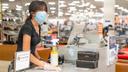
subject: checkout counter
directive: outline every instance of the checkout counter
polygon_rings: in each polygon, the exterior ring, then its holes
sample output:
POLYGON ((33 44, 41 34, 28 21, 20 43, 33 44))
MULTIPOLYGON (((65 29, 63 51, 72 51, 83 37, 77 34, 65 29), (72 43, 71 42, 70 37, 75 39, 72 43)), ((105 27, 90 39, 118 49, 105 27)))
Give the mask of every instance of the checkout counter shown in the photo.
MULTIPOLYGON (((96 69, 90 69, 82 68, 78 68, 74 65, 70 63, 66 63, 62 65, 59 67, 63 70, 60 72, 98 72, 98 70, 96 69)), ((41 70, 33 68, 33 69, 28 70, 25 72, 57 72, 55 71, 49 71, 41 70)))
MULTIPOLYGON (((107 61, 106 56, 107 56, 106 53, 107 55, 106 50, 108 48, 100 48, 96 45, 98 44, 86 44, 86 45, 79 48, 79 51, 88 50, 98 51, 100 56, 99 59, 98 68, 92 69, 84 68, 80 68, 76 67, 76 65, 72 63, 66 62, 62 65, 58 66, 63 70, 60 72, 115 72, 115 63, 112 64, 108 66, 106 64, 106 59, 107 61)), ((25 72, 57 72, 55 71, 45 71, 41 69, 36 68, 33 68, 25 70, 25 72)), ((8 61, 3 62, 6 64, 8 64, 8 61)), ((63 49, 67 49, 65 48, 60 48, 63 49)), ((64 50, 60 50, 63 51, 64 53, 64 50)))
MULTIPOLYGON (((93 51, 91 50, 96 51, 98 51, 100 56, 99 55, 99 59, 98 68, 92 69, 86 68, 82 68, 76 67, 76 65, 75 64, 70 62, 66 62, 62 65, 58 66, 60 67, 62 71, 60 72, 115 72, 115 64, 117 63, 114 63, 108 66, 106 63, 107 59, 106 60, 107 56, 106 53, 107 55, 106 50, 108 48, 100 48, 98 44, 87 44, 78 48, 78 51, 87 51, 85 50, 93 51)), ((57 72, 55 71, 46 71, 42 69, 34 68, 30 69, 29 69, 24 72, 57 72)), ((60 48, 61 50, 59 51, 63 51, 60 53, 64 53, 65 52, 66 54, 66 48, 60 48)))
MULTIPOLYGON (((99 57, 98 68, 93 69, 83 68, 79 68, 75 66, 77 65, 67 62, 66 62, 62 65, 58 66, 61 68, 61 72, 115 72, 115 64, 117 63, 114 63, 108 66, 106 63, 107 63, 107 48, 105 47, 100 47, 100 46, 99 42, 96 41, 99 41, 97 37, 97 36, 94 35, 94 33, 90 33, 90 31, 88 35, 87 32, 85 37, 88 39, 88 42, 89 40, 88 44, 82 45, 84 46, 79 46, 78 51, 87 51, 85 50, 89 51, 88 50, 92 51, 96 51, 99 52, 99 57), (88 37, 90 38, 87 38, 88 37)), ((42 69, 34 68, 29 69, 25 70, 25 72, 57 72, 55 71, 45 71, 42 69)), ((59 52, 65 55, 67 54, 66 49, 69 49, 67 48, 58 48, 61 49, 59 52)), ((44 53, 43 51, 42 53, 44 53)))

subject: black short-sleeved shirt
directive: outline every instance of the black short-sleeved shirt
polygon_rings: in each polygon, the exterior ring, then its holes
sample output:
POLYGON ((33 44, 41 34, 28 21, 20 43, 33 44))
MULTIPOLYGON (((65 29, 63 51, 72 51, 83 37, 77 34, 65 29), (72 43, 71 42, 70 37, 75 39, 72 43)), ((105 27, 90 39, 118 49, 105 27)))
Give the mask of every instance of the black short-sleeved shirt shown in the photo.
MULTIPOLYGON (((30 36, 31 37, 30 50, 32 54, 34 54, 36 46, 40 41, 41 40, 40 37, 40 32, 39 32, 39 35, 34 28, 33 24, 32 24, 31 20, 27 20, 29 21, 26 21, 24 25, 22 27, 19 33, 18 40, 17 46, 18 44, 17 49, 17 51, 22 51, 23 49, 23 35, 26 34, 30 36)), ((40 31, 40 27, 39 25, 39 31, 40 31)))

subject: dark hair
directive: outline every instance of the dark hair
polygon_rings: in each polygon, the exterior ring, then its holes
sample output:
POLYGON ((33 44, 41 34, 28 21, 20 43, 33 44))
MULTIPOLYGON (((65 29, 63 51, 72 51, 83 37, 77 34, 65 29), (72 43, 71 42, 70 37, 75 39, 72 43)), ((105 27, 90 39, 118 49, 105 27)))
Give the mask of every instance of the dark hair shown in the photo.
POLYGON ((109 27, 114 27, 111 25, 111 24, 107 26, 109 27))
POLYGON ((47 4, 43 1, 32 1, 30 5, 29 6, 29 10, 30 16, 27 17, 26 21, 32 19, 32 13, 34 12, 38 12, 36 11, 42 10, 47 12, 47 4))

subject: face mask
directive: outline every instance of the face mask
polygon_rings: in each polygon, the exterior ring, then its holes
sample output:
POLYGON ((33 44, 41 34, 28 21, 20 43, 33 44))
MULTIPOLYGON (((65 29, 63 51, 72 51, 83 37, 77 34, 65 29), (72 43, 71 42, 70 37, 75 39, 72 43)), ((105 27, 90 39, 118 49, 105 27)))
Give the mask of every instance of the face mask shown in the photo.
POLYGON ((41 25, 45 22, 47 17, 47 13, 44 11, 40 11, 36 13, 35 19, 39 25, 41 25))

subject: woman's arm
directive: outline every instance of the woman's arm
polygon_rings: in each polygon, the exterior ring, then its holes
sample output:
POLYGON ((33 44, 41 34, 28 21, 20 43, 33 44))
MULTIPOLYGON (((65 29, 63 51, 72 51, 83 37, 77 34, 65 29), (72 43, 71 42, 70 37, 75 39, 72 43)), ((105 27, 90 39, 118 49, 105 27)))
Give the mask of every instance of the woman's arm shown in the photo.
MULTIPOLYGON (((29 51, 30 49, 31 37, 29 35, 25 34, 23 37, 23 51, 29 51)), ((36 65, 41 66, 41 67, 44 66, 44 62, 43 62, 38 59, 32 54, 30 54, 30 61, 36 65)))
MULTIPOLYGON (((38 59, 32 54, 30 54, 30 61, 34 64, 38 66, 47 70, 56 70, 57 72, 61 70, 60 68, 53 66, 52 65, 42 61, 38 59)), ((25 34, 23 37, 23 51, 29 51, 30 50, 30 46, 31 38, 29 35, 25 34)))

